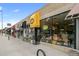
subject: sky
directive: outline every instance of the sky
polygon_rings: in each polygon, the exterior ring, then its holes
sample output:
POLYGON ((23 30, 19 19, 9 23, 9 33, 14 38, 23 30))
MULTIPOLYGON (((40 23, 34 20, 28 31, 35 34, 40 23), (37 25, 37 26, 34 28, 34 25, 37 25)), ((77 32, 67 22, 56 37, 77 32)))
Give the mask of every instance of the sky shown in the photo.
POLYGON ((2 28, 1 23, 2 25, 2 20, 1 15, 2 17, 2 12, 1 11, 3 11, 3 26, 4 28, 7 27, 7 23, 11 23, 13 26, 15 24, 26 17, 30 15, 34 12, 41 8, 46 4, 42 3, 0 3, 0 29, 2 28))

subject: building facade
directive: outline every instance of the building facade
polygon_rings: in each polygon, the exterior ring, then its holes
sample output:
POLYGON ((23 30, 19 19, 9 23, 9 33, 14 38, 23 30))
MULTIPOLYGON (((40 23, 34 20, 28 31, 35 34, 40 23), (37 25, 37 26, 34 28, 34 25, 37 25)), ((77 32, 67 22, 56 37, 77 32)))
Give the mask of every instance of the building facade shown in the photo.
MULTIPOLYGON (((74 21, 76 20, 64 20, 66 19, 64 18, 69 19, 65 17, 67 17, 67 16, 73 8, 74 6, 75 8, 76 4, 62 3, 57 4, 59 3, 52 3, 54 4, 50 3, 52 4, 47 4, 42 8, 33 13, 34 15, 36 12, 40 12, 41 16, 41 21, 40 19, 41 26, 40 27, 42 38, 44 35, 46 39, 44 40, 42 40, 42 41, 55 44, 69 47, 77 49, 79 49, 79 42, 78 44, 79 40, 79 38, 78 40, 79 36, 78 33, 79 35, 78 31, 79 25, 78 27, 79 23, 78 25, 79 21, 78 20, 74 21)), ((23 21, 27 21, 28 26, 30 23, 29 21, 32 14, 28 17, 27 17, 18 23, 16 24, 20 24, 17 26, 20 27, 23 21)))

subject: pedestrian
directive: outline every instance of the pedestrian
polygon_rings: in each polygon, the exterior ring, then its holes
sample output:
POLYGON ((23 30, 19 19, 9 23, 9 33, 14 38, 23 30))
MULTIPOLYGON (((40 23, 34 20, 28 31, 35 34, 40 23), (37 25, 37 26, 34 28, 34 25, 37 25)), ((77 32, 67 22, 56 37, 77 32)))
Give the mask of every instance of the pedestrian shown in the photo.
POLYGON ((9 27, 7 31, 8 36, 8 40, 10 40, 11 29, 9 27))

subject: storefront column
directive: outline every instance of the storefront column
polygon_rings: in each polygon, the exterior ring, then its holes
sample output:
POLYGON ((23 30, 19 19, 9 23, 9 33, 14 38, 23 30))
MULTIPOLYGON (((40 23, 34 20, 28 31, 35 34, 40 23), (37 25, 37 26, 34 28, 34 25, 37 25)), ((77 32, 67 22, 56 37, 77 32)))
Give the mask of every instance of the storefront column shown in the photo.
POLYGON ((76 19, 76 49, 78 49, 79 51, 79 19, 76 19))

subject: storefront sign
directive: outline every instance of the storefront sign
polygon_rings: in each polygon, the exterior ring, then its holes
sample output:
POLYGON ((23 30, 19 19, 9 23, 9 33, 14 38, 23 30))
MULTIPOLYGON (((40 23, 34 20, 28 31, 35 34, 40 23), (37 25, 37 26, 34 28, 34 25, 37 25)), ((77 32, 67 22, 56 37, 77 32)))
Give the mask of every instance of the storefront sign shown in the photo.
POLYGON ((40 27, 40 15, 38 11, 37 13, 33 14, 30 18, 30 27, 32 28, 36 27, 40 27))
POLYGON ((10 22, 9 24, 8 22, 7 26, 11 26, 10 22))

